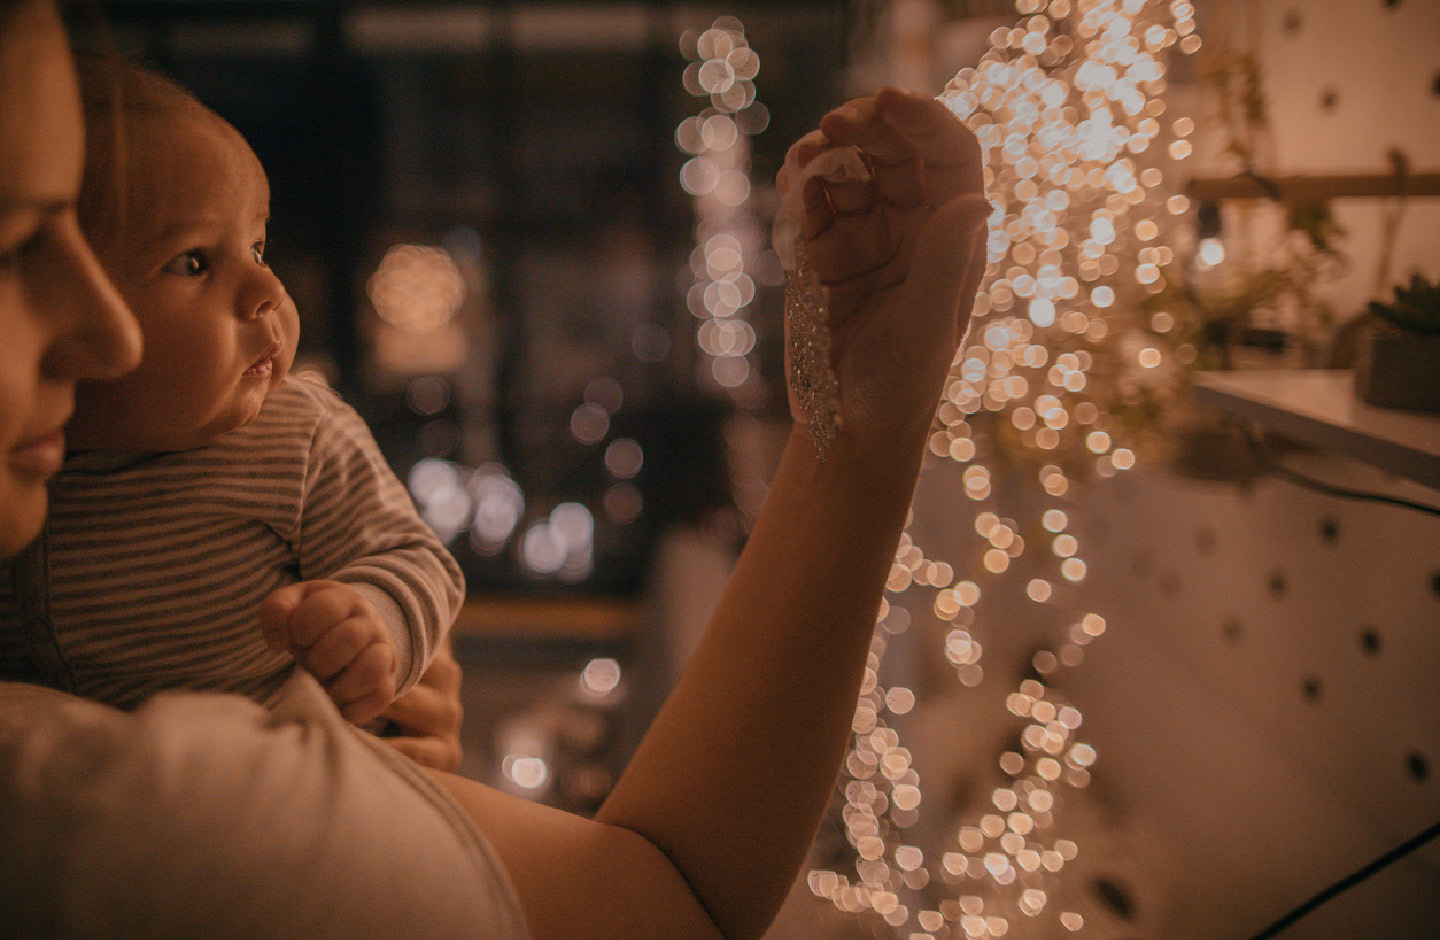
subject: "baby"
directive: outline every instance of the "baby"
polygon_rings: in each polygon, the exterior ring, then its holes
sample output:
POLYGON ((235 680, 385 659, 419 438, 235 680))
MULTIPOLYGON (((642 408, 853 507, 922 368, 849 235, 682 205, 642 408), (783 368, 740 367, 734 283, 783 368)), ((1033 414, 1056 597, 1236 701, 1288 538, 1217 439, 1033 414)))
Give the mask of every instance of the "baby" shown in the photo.
POLYGON ((457 613, 465 589, 457 564, 416 514, 407 492, 388 467, 363 421, 328 388, 290 375, 300 324, 294 304, 264 260, 269 184, 257 157, 237 131, 178 85, 131 64, 93 63, 81 70, 87 108, 87 155, 80 218, 101 262, 140 322, 145 346, 140 367, 120 379, 81 385, 67 435, 70 457, 51 485, 51 512, 45 534, 0 579, 0 676, 35 680, 126 708, 164 687, 234 691, 270 705, 297 662, 319 680, 348 720, 365 724, 420 677, 457 613))

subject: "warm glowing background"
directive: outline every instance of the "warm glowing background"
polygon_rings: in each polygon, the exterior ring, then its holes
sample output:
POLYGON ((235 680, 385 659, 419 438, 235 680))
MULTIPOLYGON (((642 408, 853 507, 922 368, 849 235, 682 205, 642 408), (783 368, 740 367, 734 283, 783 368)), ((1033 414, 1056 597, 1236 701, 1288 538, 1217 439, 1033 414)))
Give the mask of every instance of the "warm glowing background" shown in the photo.
MULTIPOLYGON (((1264 200, 1191 198, 1190 179, 1434 172, 1440 168, 1440 5, 1431 0, 853 0, 847 3, 272 3, 102 1, 113 40, 168 67, 248 136, 270 173, 275 197, 271 258, 302 309, 302 360, 358 405, 430 523, 457 551, 473 590, 456 635, 467 670, 467 775, 582 813, 598 806, 698 631, 762 498, 785 420, 780 347, 781 267, 767 243, 775 173, 788 144, 843 98, 893 83, 943 96, 986 144, 994 203, 986 282, 937 420, 912 522, 896 558, 840 794, 773 938, 1242 938, 1325 884, 1440 817, 1440 527, 1431 516, 1306 492, 1256 468, 1233 432, 1189 396, 1194 371, 1348 366, 1355 352, 1346 323, 1412 273, 1440 276, 1440 202, 1431 196, 1326 199, 1302 221, 1264 200)), ((1440 919, 1440 851, 1432 846, 1291 928, 1286 938, 1434 938, 1440 919)), ((1436 492, 1353 459, 1281 446, 1286 463, 1355 487, 1436 503, 1436 492)), ((764 782, 735 767, 735 783, 763 799, 764 782)))

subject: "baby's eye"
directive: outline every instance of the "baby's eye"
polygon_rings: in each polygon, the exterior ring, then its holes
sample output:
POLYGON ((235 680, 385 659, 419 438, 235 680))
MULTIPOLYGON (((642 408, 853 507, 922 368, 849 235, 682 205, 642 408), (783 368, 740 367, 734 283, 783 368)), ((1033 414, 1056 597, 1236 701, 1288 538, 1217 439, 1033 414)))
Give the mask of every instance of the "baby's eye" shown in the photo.
POLYGON ((251 249, 253 257, 258 264, 265 265, 266 263, 264 257, 267 245, 266 241, 259 241, 254 244, 251 249))
POLYGON ((187 277, 199 276, 207 272, 209 267, 206 257, 200 250, 189 250, 178 255, 165 265, 163 269, 166 273, 187 277))

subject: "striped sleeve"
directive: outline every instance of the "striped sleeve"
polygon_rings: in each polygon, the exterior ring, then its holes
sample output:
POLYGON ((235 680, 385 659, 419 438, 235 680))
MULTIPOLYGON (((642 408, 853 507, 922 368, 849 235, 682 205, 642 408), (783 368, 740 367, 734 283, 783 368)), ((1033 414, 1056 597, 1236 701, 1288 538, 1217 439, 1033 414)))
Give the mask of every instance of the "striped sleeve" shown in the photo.
POLYGON ((387 464, 364 421, 328 389, 306 383, 302 383, 325 412, 316 427, 309 457, 300 512, 297 544, 301 580, 335 580, 355 586, 376 606, 389 625, 397 647, 397 690, 406 690, 418 680, 456 617, 464 595, 464 580, 457 563, 417 514, 408 492, 387 464))

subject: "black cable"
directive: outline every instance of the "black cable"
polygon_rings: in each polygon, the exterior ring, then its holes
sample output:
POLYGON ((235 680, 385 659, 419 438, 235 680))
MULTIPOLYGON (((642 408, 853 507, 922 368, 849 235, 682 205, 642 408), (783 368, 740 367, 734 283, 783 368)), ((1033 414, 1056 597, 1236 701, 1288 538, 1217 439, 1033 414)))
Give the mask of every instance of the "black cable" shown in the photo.
POLYGON ((1256 463, 1262 467, 1278 474, 1301 486, 1332 496, 1348 499, 1379 502, 1433 515, 1440 515, 1440 507, 1430 505, 1380 493, 1346 488, 1312 478, 1270 460, 1264 454, 1263 447, 1249 428, 1241 425, 1241 432, 1256 463))
POLYGON ((1256 183, 1265 193, 1270 200, 1276 203, 1281 203, 1285 202, 1284 195, 1279 186, 1274 180, 1267 176, 1257 173, 1253 168, 1246 166, 1239 175, 1242 178, 1247 178, 1256 183))
POLYGON ((1336 896, 1348 890, 1393 863, 1440 836, 1440 822, 1437 822, 1419 834, 1380 856, 1371 862, 1321 891, 1253 936, 1248 940, 1267 940, 1336 896))

